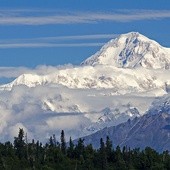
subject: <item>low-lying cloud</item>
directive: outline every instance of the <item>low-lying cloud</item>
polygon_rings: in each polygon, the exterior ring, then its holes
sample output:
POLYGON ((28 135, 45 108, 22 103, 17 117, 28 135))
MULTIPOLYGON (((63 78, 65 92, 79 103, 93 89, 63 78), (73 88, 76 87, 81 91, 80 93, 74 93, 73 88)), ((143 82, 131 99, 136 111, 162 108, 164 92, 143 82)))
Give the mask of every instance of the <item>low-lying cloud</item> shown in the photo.
POLYGON ((56 66, 52 66, 40 65, 35 68, 21 67, 0 67, 0 78, 15 78, 23 74, 35 74, 44 75, 49 74, 56 71, 60 69, 70 68, 74 67, 70 64, 66 64, 68 65, 63 65, 59 66, 61 65, 54 67, 56 66))
POLYGON ((67 136, 70 132, 70 134, 77 135, 72 132, 80 132, 83 124, 87 124, 91 121, 84 117, 83 113, 75 113, 76 111, 72 114, 70 113, 68 114, 70 106, 75 105, 75 101, 68 99, 64 92, 68 89, 63 87, 58 87, 38 86, 34 88, 29 88, 23 85, 14 87, 11 91, 0 91, 0 114, 1 118, 0 123, 0 142, 7 140, 13 140, 13 137, 17 135, 19 128, 23 128, 25 132, 28 136, 28 140, 32 140, 32 138, 38 139, 42 141, 47 141, 49 136, 49 135, 56 134, 56 136, 59 140, 60 133, 62 129, 66 130, 67 136), (50 101, 55 100, 54 106, 58 109, 58 112, 52 111, 48 108, 45 107, 45 103, 46 99, 50 101), (62 97, 62 101, 58 100, 58 98, 62 97), (65 109, 65 112, 62 110, 65 109))

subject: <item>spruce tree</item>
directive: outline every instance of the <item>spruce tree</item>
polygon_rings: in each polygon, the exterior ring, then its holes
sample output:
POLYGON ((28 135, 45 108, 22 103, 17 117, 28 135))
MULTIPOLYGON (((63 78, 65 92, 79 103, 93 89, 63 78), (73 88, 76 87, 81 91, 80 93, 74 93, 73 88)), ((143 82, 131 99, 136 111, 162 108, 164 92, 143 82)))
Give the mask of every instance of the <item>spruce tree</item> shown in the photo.
POLYGON ((16 155, 17 155, 19 159, 26 157, 26 151, 24 137, 24 130, 21 128, 20 127, 18 137, 15 137, 14 140, 14 147, 16 150, 16 155))
POLYGON ((60 136, 61 144, 61 151, 65 156, 66 152, 66 146, 65 137, 64 130, 62 130, 61 133, 61 138, 60 136))
POLYGON ((101 169, 103 170, 107 169, 107 159, 105 145, 102 137, 100 140, 100 145, 99 156, 101 165, 101 169))
POLYGON ((69 145, 69 146, 67 150, 67 154, 69 158, 73 158, 74 156, 74 145, 72 140, 70 136, 69 145))
POLYGON ((106 141, 106 150, 107 160, 110 162, 112 158, 112 143, 110 139, 109 140, 109 136, 107 136, 106 141))
POLYGON ((82 154, 83 156, 84 152, 84 139, 79 138, 78 142, 75 148, 75 157, 79 159, 82 154))

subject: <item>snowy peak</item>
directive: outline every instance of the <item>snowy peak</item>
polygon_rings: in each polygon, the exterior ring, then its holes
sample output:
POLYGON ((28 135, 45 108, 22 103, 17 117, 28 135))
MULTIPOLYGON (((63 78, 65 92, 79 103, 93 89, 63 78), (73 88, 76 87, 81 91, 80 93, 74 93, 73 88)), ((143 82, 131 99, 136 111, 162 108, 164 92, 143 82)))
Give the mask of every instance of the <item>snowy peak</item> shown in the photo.
POLYGON ((14 87, 20 85, 24 85, 28 87, 59 85, 74 89, 114 89, 114 92, 110 95, 117 94, 115 95, 135 93, 137 92, 142 93, 145 95, 147 91, 149 94, 159 96, 168 93, 170 90, 170 82, 169 78, 170 62, 170 49, 162 47, 156 42, 138 33, 132 32, 130 33, 121 35, 117 38, 109 42, 97 53, 93 56, 84 61, 81 66, 70 67, 61 69, 56 68, 53 72, 46 74, 39 75, 35 74, 24 74, 20 76, 10 83, 0 86, 0 90, 10 90, 14 87), (135 70, 132 68, 137 68, 135 70))
POLYGON ((101 48, 101 50, 83 62, 82 63, 81 65, 93 65, 91 66, 100 65, 111 65, 117 67, 133 68, 141 66, 145 68, 156 69, 169 69, 170 67, 170 49, 166 48, 163 47, 156 42, 136 32, 131 32, 129 33, 120 35, 120 36, 115 39, 113 39, 101 48))

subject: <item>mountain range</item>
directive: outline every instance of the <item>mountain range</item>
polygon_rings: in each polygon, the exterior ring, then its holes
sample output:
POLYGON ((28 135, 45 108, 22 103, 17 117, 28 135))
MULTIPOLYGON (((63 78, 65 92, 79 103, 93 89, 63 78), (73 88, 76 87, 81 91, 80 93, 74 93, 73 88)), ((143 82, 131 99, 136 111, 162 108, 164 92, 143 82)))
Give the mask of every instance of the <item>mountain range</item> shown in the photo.
POLYGON ((92 144, 95 148, 99 148, 100 146, 100 140, 102 137, 105 141, 108 135, 111 140, 113 145, 115 148, 118 144, 121 148, 125 146, 132 148, 138 148, 143 149, 148 146, 160 152, 162 152, 166 150, 170 150, 170 95, 169 95, 158 99, 157 100, 157 101, 153 103, 151 108, 150 108, 146 114, 141 117, 136 117, 132 120, 129 119, 128 121, 120 124, 116 126, 109 127, 105 127, 105 128, 91 135, 84 137, 84 141, 86 145, 88 144, 92 144))
POLYGON ((157 106, 161 103, 158 99, 163 96, 164 99, 169 100, 170 84, 170 49, 163 47, 156 42, 136 32, 125 33, 112 40, 102 47, 100 51, 83 61, 79 66, 64 67, 53 69, 52 73, 44 74, 30 74, 24 73, 11 82, 0 86, 0 114, 1 118, 0 123, 0 140, 2 141, 13 138, 17 133, 19 127, 24 129, 27 133, 29 138, 39 139, 45 141, 54 133, 59 140, 60 132, 64 128, 67 140, 71 135, 73 139, 92 134, 107 127, 107 128, 118 125, 128 120, 134 122, 136 116, 138 121, 139 118, 148 114, 151 107, 153 111, 152 105, 157 106), (3 129, 6 129, 5 134, 3 129))

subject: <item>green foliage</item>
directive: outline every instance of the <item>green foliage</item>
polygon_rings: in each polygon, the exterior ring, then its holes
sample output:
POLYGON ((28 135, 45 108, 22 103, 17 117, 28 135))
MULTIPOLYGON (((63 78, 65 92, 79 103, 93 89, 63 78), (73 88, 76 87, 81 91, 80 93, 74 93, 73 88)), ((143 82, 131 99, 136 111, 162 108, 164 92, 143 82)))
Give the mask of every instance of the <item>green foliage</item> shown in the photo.
POLYGON ((72 159, 72 157, 73 159, 75 155, 74 154, 74 144, 70 136, 69 145, 69 146, 67 150, 67 156, 72 159))
POLYGON ((61 150, 63 154, 66 154, 66 144, 65 139, 64 130, 62 130, 61 133, 61 139, 60 137, 61 141, 61 150))
POLYGON ((25 138, 23 129, 19 129, 19 133, 17 137, 14 138, 14 142, 13 144, 10 142, 0 143, 0 170, 38 170, 68 170, 66 169, 73 170, 131 170, 170 170, 170 156, 168 150, 160 154, 153 149, 149 147, 147 147, 142 151, 138 148, 132 150, 125 146, 121 149, 118 145, 114 151, 111 141, 107 135, 106 142, 101 138, 99 142, 100 142, 100 147, 97 151, 91 144, 86 146, 84 144, 84 139, 80 138, 76 144, 72 141, 71 136, 67 148, 64 135, 64 131, 61 132, 61 143, 57 142, 54 135, 50 137, 49 142, 44 145, 38 141, 31 140, 33 142, 28 143, 26 138, 25 138))
POLYGON ((24 130, 23 129, 19 129, 19 133, 17 138, 16 136, 14 139, 14 148, 16 149, 15 152, 16 150, 16 154, 20 160, 21 159, 24 158, 22 157, 26 158, 26 146, 24 138, 24 130))

